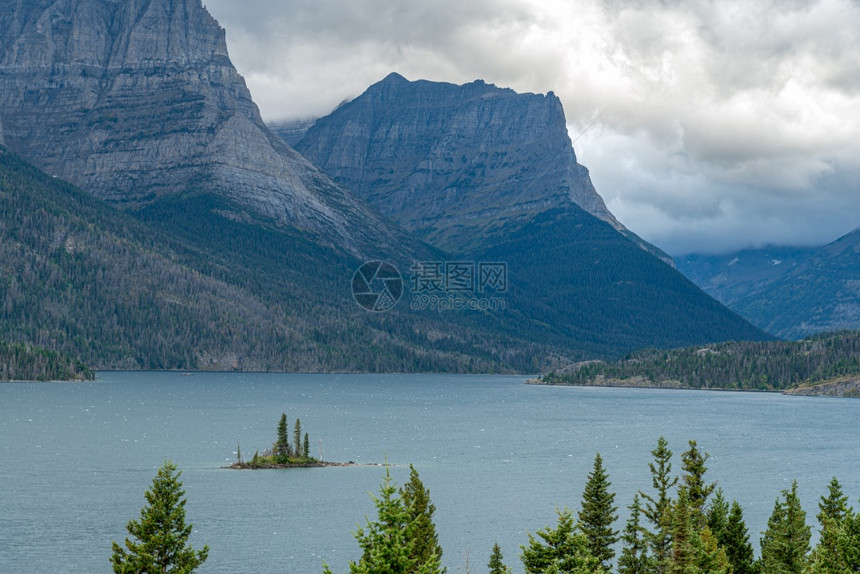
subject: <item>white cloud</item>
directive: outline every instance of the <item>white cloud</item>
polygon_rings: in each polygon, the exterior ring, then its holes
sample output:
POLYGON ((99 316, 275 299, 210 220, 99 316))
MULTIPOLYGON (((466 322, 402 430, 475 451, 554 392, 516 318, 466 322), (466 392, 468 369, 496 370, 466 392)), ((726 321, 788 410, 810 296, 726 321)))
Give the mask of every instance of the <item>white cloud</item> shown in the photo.
POLYGON ((573 137, 600 112, 600 122, 576 142, 577 153, 609 206, 628 227, 674 254, 696 249, 721 250, 771 242, 804 244, 825 242, 860 225, 860 4, 855 0, 629 0, 469 0, 428 0, 421 2, 386 0, 248 0, 207 0, 206 5, 226 29, 231 56, 267 119, 322 115, 394 70, 408 77, 461 83, 479 79, 521 91, 554 92, 562 98, 573 137))

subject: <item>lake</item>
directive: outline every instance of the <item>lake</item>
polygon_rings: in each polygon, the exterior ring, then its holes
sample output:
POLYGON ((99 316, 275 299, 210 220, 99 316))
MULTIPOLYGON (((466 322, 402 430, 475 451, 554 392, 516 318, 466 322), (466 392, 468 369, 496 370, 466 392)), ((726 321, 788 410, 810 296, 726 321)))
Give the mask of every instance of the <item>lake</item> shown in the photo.
POLYGON ((776 394, 608 388, 541 387, 523 384, 526 377, 433 375, 328 375, 128 372, 101 372, 93 383, 3 383, 0 389, 0 571, 5 574, 110 573, 111 542, 125 539, 125 523, 138 516, 156 469, 168 458, 180 467, 187 499, 187 520, 194 524, 193 545, 212 548, 201 573, 320 573, 324 559, 335 573, 348 571, 347 561, 361 555, 351 532, 376 512, 368 493, 376 493, 385 469, 375 466, 247 471, 222 469, 234 460, 238 442, 246 459, 272 445, 281 412, 292 422, 298 416, 310 436, 311 453, 330 461, 389 462, 393 478, 402 485, 414 463, 437 508, 435 519, 449 574, 464 572, 467 559, 473 572, 484 572, 493 543, 499 542, 507 564, 520 573, 519 545, 527 543, 527 533, 555 523, 555 507, 577 508, 596 451, 601 453, 609 473, 621 517, 615 527, 622 530, 635 490, 650 489, 649 456, 661 434, 669 440, 676 472, 689 438, 710 453, 708 477, 741 502, 755 545, 778 496, 796 478, 809 523, 815 525, 816 503, 835 474, 856 508, 860 490, 860 400, 784 396, 776 394))

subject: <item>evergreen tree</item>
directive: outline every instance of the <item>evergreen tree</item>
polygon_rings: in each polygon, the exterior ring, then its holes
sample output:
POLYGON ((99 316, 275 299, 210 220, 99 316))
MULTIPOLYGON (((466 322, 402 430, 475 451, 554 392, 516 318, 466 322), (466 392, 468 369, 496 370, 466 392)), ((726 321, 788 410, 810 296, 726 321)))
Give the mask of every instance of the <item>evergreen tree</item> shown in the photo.
MULTIPOLYGON (((350 574, 442 574, 441 564, 438 558, 430 560, 418 566, 412 557, 413 535, 409 512, 403 501, 397 494, 397 487, 391 482, 389 467, 386 472, 379 496, 373 498, 377 511, 377 520, 372 523, 369 519, 366 528, 361 528, 354 534, 363 552, 362 556, 358 562, 350 562, 349 566, 350 574)), ((324 564, 324 574, 331 574, 329 567, 324 564)))
POLYGON ((303 456, 306 458, 310 458, 310 451, 309 438, 307 433, 306 432, 304 436, 303 449, 303 456))
POLYGON ((125 539, 124 548, 115 542, 112 543, 113 554, 110 560, 116 574, 166 573, 177 574, 191 574, 207 559, 209 548, 205 545, 201 551, 196 551, 187 543, 193 526, 185 523, 185 493, 179 480, 181 474, 173 463, 168 461, 164 463, 153 480, 152 487, 144 493, 148 504, 141 511, 139 520, 132 520, 127 525, 127 530, 136 540, 125 539))
POLYGON ((237 462, 240 463, 242 462, 241 452, 239 443, 237 443, 237 452, 236 450, 237 458, 237 462))
POLYGON ((843 561, 838 548, 839 536, 842 529, 852 512, 847 505, 848 498, 844 496, 840 484, 834 476, 829 484, 827 497, 822 496, 819 505, 819 512, 816 516, 821 527, 819 542, 816 546, 810 558, 810 562, 814 566, 813 571, 827 573, 835 573, 840 571, 843 566, 843 561))
POLYGON ((621 538, 623 545, 622 552, 618 561, 618 574, 645 574, 651 571, 647 552, 648 546, 644 536, 648 533, 640 524, 641 508, 640 500, 638 494, 634 496, 633 502, 629 507, 631 514, 621 538))
POLYGON ((496 544, 495 542, 488 566, 489 570, 489 574, 511 574, 511 570, 504 564, 501 550, 497 542, 496 544))
POLYGON ((694 570, 696 562, 696 551, 694 539, 698 535, 694 526, 694 520, 691 514, 691 509, 686 486, 682 486, 679 491, 677 500, 673 502, 669 511, 672 537, 671 551, 668 558, 663 563, 664 571, 674 574, 684 574, 694 570))
POLYGON ((668 558, 671 550, 671 530, 668 520, 670 513, 672 499, 670 493, 671 489, 676 485, 678 478, 672 476, 672 469, 671 458, 673 454, 669 448, 667 440, 661 436, 658 440, 657 447, 650 452, 654 458, 654 462, 649 464, 652 481, 652 486, 656 492, 654 496, 638 491, 643 501, 642 513, 651 525, 652 531, 647 533, 646 537, 652 554, 654 568, 658 574, 662 574, 665 570, 663 566, 668 558))
POLYGON ((768 521, 768 526, 761 539, 761 574, 800 574, 806 565, 809 551, 811 534, 810 527, 805 523, 806 513, 802 510, 797 492, 797 482, 794 481, 790 490, 782 490, 783 500, 777 499, 771 516, 768 521))
POLYGON ((603 568, 609 570, 611 561, 615 554, 613 546, 618 540, 618 531, 611 528, 617 517, 617 507, 613 506, 615 494, 609 491, 611 483, 608 479, 608 474, 604 468, 601 455, 597 453, 582 496, 581 509, 578 515, 579 521, 579 528, 586 536, 591 554, 599 559, 603 568))
POLYGON ((303 451, 302 446, 302 432, 300 419, 297 418, 295 423, 293 437, 293 451, 296 456, 300 456, 303 451))
POLYGON ((836 549, 836 553, 839 558, 839 564, 841 568, 841 573, 855 573, 860 572, 860 512, 855 513, 849 508, 840 524, 837 534, 836 549))
POLYGON ((602 567, 598 558, 591 554, 586 536, 580 532, 575 532, 572 512, 566 509, 558 512, 558 525, 555 529, 547 528, 537 531, 537 538, 529 533, 529 547, 521 546, 522 553, 521 557, 526 574, 602 574, 606 572, 602 567))
POLYGON ((720 540, 724 538, 726 529, 728 524, 729 506, 724 497, 722 489, 718 488, 715 493, 707 512, 707 524, 713 534, 720 540))
POLYGON ((704 511, 708 496, 714 491, 716 483, 707 484, 704 479, 707 468, 705 464, 710 454, 700 451, 695 440, 689 440, 690 449, 682 454, 683 468, 684 473, 681 480, 686 488, 690 506, 694 514, 693 517, 699 527, 704 523, 704 511))
POLYGON ((285 457, 289 456, 289 446, 288 427, 286 414, 282 412, 277 428, 277 437, 274 450, 275 450, 275 455, 281 457, 285 457))
POLYGON ((442 549, 438 542, 438 537, 433 520, 435 505, 430 501, 429 490, 425 488, 414 466, 410 465, 410 479, 402 488, 400 492, 404 504, 407 510, 411 527, 410 534, 412 541, 412 548, 411 557, 414 561, 413 571, 417 571, 422 564, 432 561, 440 561, 442 557, 442 549))
POLYGON ((724 547, 729 561, 735 574, 756 574, 757 571, 752 544, 750 543, 748 530, 745 524, 741 505, 735 500, 731 505, 725 529, 718 537, 719 543, 724 547))

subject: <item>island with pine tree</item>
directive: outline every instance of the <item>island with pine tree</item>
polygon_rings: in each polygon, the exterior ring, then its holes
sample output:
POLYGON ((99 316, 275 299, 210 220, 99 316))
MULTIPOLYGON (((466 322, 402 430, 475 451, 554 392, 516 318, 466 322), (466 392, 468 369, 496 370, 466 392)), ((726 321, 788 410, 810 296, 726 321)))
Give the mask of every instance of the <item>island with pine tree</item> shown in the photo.
POLYGON ((282 413, 277 428, 276 439, 271 448, 262 452, 256 451, 250 461, 243 460, 240 445, 237 445, 236 460, 229 468, 234 469, 270 469, 306 467, 355 466, 354 462, 343 463, 326 461, 312 457, 310 453, 310 444, 307 432, 303 433, 300 419, 297 418, 293 427, 293 435, 291 441, 288 430, 289 427, 286 414, 282 413))

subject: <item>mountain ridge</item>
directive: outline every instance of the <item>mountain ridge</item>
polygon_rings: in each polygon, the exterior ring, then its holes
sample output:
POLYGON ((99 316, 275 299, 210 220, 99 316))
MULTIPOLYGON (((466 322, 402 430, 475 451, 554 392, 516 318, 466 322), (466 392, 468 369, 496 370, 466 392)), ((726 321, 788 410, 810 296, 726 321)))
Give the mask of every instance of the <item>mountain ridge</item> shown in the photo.
POLYGON ((326 177, 266 127, 244 81, 229 60, 224 31, 198 0, 152 0, 145 2, 110 0, 36 0, 24 6, 14 0, 0 0, 0 105, 6 145, 42 169, 115 204, 135 208, 175 193, 198 193, 201 187, 227 198, 233 205, 222 214, 234 218, 262 217, 283 225, 314 231, 320 239, 367 256, 415 243, 364 203, 326 177))
POLYGON ((820 247, 770 247, 746 250, 722 256, 688 255, 677 259, 677 267, 703 289, 758 326, 781 337, 798 338, 826 331, 860 328, 860 279, 856 276, 860 265, 860 227, 832 242, 820 247))

